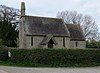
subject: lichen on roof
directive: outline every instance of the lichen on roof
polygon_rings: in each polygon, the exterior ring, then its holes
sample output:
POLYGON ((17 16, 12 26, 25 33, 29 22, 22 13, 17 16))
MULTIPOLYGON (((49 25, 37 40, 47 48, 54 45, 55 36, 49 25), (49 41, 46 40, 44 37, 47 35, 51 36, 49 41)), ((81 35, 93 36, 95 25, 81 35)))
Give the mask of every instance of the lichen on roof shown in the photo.
POLYGON ((25 22, 26 24, 24 25, 27 25, 26 30, 27 28, 26 32, 27 31, 26 35, 43 35, 52 34, 54 36, 69 36, 68 30, 64 23, 62 19, 52 18, 43 17, 29 16, 25 16, 25 22))
POLYGON ((81 26, 76 24, 66 24, 67 27, 70 33, 70 36, 71 40, 75 40, 82 41, 83 40, 84 42, 85 38, 83 34, 81 26))

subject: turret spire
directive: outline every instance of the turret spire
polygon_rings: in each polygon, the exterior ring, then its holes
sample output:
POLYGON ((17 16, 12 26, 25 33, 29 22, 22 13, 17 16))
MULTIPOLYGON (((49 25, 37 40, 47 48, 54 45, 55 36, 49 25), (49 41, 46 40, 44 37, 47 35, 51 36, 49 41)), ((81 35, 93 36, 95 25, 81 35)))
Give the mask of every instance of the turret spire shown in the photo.
POLYGON ((25 2, 21 2, 21 16, 25 16, 25 2))

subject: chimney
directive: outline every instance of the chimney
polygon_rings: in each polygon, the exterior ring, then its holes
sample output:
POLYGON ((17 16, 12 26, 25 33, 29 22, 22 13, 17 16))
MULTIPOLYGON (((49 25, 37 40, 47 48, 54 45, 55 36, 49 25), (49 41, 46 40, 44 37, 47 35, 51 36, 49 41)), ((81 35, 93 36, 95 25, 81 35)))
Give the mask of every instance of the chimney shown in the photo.
POLYGON ((25 2, 21 2, 21 16, 25 16, 25 2))

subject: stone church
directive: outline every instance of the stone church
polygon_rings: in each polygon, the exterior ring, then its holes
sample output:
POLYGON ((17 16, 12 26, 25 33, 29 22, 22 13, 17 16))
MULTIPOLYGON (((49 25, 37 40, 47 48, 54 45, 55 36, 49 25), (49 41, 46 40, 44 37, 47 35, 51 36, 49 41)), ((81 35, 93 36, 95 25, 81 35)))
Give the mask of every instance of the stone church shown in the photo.
POLYGON ((84 49, 85 47, 85 38, 82 31, 81 27, 79 25, 69 24, 65 24, 63 20, 58 18, 54 18, 44 17, 33 16, 25 15, 25 4, 23 1, 21 4, 21 14, 20 21, 19 36, 19 48, 25 48, 29 49, 34 48, 79 48, 84 49))

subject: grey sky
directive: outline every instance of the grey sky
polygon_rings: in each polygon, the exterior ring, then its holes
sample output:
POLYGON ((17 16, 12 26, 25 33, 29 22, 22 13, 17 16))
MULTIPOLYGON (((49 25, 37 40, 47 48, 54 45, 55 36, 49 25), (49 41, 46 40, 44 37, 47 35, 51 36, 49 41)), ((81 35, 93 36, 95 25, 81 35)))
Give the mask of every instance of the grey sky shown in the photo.
POLYGON ((0 0, 0 4, 12 7, 19 9, 20 9, 20 4, 22 1, 26 2, 26 13, 32 15, 39 16, 43 16, 56 17, 57 12, 60 11, 70 10, 71 11, 75 10, 79 13, 90 15, 96 22, 98 26, 99 32, 100 30, 100 0, 0 0))

